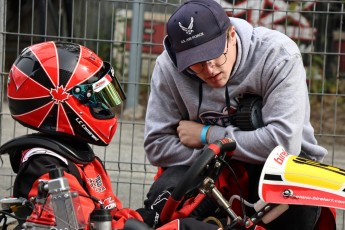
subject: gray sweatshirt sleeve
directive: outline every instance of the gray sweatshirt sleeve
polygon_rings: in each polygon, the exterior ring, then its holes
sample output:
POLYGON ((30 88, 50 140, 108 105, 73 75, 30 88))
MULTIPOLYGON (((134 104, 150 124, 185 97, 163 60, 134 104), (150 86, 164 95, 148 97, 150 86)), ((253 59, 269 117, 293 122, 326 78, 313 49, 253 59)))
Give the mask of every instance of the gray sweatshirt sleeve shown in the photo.
POLYGON ((312 159, 321 161, 326 153, 325 149, 317 145, 316 141, 313 135, 314 131, 309 121, 310 115, 310 108, 304 66, 300 55, 295 54, 288 59, 278 62, 273 71, 265 70, 270 74, 261 78, 260 82, 256 83, 262 85, 263 104, 262 115, 265 126, 254 131, 242 131, 233 126, 223 127, 216 126, 211 130, 209 142, 212 142, 222 137, 226 136, 236 139, 237 145, 234 158, 253 163, 261 163, 265 161, 272 149, 278 145, 282 145, 290 154, 299 155, 301 148, 308 149, 307 153, 312 159))
POLYGON ((176 85, 171 83, 174 77, 182 77, 180 76, 171 76, 176 73, 176 70, 172 70, 173 66, 169 63, 164 62, 164 73, 162 72, 160 59, 158 57, 153 73, 151 83, 151 90, 148 102, 145 124, 144 146, 148 160, 154 165, 163 167, 175 165, 190 165, 197 155, 199 155, 201 151, 200 149, 192 149, 181 144, 176 131, 179 121, 183 119, 188 119, 187 114, 187 109, 178 92, 180 90, 176 85))

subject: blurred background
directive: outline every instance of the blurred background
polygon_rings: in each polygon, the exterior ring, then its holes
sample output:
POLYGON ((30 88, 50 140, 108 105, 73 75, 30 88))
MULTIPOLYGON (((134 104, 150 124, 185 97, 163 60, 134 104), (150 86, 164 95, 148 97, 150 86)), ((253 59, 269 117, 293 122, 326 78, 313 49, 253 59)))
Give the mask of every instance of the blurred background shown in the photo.
MULTIPOLYGON (((0 145, 13 138, 33 131, 25 128, 11 119, 7 104, 6 87, 8 72, 12 64, 23 48, 34 43, 53 40, 69 41, 81 44, 96 52, 103 60, 111 62, 127 94, 127 98, 119 115, 120 122, 114 139, 107 148, 94 146, 95 152, 103 161, 112 178, 114 190, 123 203, 124 207, 138 208, 142 205, 156 170, 146 159, 143 144, 144 119, 148 96, 150 92, 150 79, 156 57, 163 51, 162 41, 165 35, 165 24, 171 14, 183 0, 138 0, 134 1, 112 0, 0 0, 0 145)), ((307 73, 307 80, 312 111, 311 118, 319 144, 328 149, 329 154, 323 163, 345 168, 345 41, 344 14, 345 0, 217 0, 226 10, 229 16, 239 17, 247 20, 254 26, 263 26, 281 31, 294 40, 299 46, 302 52, 307 73)), ((0 175, 0 198, 10 196, 15 175, 12 171, 7 156, 2 156, 0 175)), ((340 209, 337 213, 338 229, 344 229, 344 214, 340 209)))

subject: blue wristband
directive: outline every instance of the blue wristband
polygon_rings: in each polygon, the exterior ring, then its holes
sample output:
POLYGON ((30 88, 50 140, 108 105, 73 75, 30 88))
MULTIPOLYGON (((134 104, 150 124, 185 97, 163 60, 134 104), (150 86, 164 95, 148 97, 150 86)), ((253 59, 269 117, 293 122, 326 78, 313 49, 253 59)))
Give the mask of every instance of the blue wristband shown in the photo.
POLYGON ((205 125, 202 129, 200 136, 200 141, 201 139, 202 144, 207 144, 207 139, 206 137, 208 129, 212 126, 208 125, 205 125))

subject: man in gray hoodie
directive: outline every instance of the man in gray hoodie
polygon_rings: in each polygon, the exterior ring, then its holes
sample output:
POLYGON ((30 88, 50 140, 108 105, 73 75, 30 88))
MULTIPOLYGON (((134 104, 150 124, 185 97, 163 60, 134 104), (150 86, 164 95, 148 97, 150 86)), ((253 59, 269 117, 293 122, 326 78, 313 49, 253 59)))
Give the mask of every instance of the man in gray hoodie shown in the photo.
MULTIPOLYGON (((251 195, 248 199, 253 202, 258 201, 257 190, 258 180, 263 165, 270 152, 280 144, 291 154, 299 155, 317 161, 322 161, 328 150, 318 145, 314 135, 314 130, 310 122, 310 107, 304 66, 299 48, 290 38, 280 32, 261 27, 254 28, 245 20, 229 17, 219 4, 211 0, 192 0, 184 3, 173 13, 167 24, 167 36, 164 41, 165 50, 157 59, 152 77, 151 90, 147 109, 144 147, 150 162, 164 170, 150 189, 144 207, 155 211, 158 216, 161 208, 155 208, 156 198, 162 199, 162 195, 172 190, 182 175, 203 151, 207 144, 226 137, 234 139, 237 145, 233 158, 245 166, 249 176, 249 190, 251 195), (248 125, 239 127, 236 116, 242 98, 259 98, 263 102, 254 121, 248 119, 248 125)), ((320 212, 319 207, 291 206, 282 216, 268 225, 267 229, 304 229, 313 229, 320 212)))

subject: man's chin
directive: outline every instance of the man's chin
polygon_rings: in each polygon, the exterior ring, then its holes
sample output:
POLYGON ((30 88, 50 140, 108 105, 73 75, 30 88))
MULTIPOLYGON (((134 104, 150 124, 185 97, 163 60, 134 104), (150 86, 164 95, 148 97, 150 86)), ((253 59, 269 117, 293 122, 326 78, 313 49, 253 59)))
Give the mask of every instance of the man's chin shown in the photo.
POLYGON ((227 81, 226 80, 222 78, 223 79, 217 80, 215 79, 207 81, 206 83, 213 88, 221 88, 225 86, 227 81))

